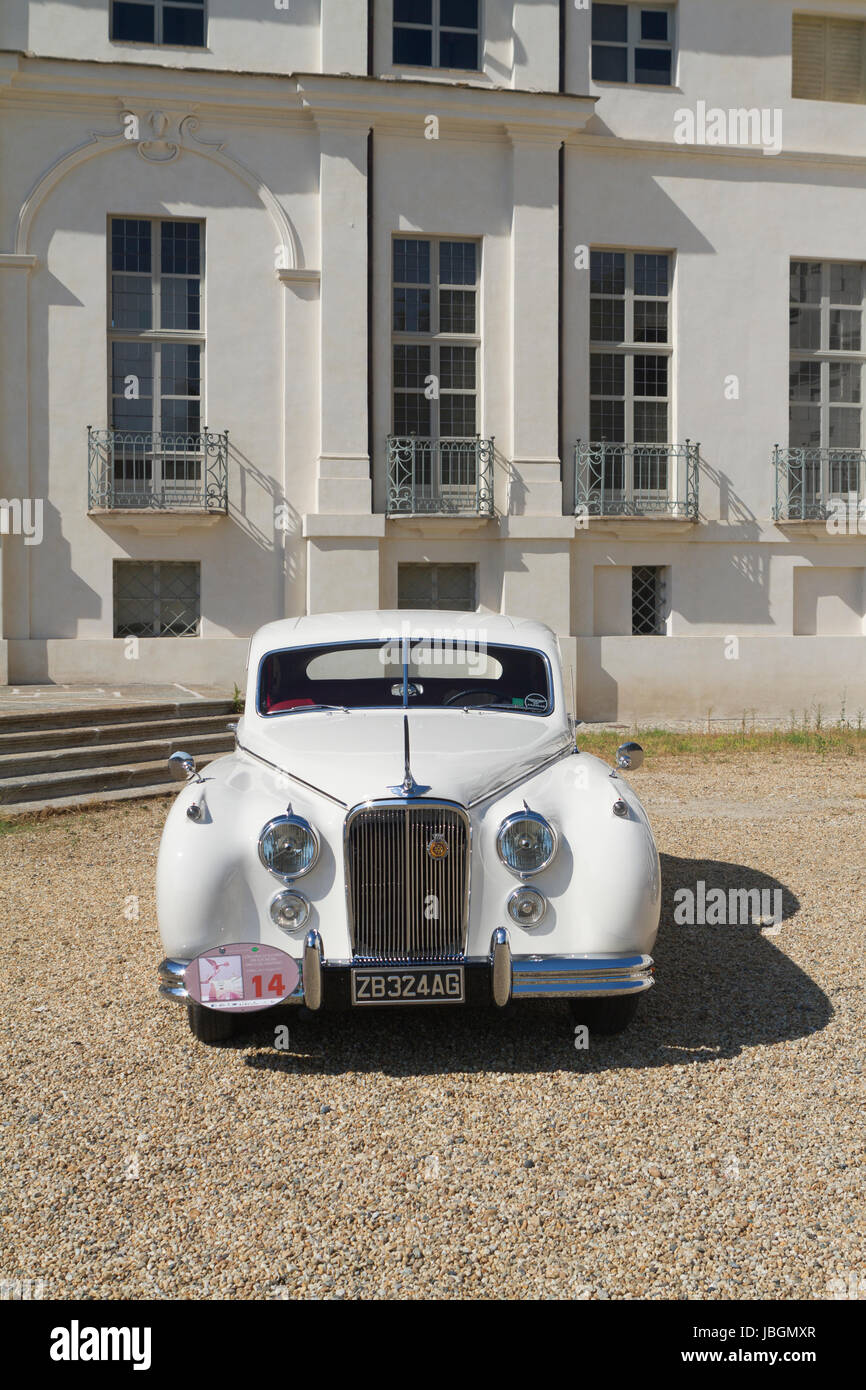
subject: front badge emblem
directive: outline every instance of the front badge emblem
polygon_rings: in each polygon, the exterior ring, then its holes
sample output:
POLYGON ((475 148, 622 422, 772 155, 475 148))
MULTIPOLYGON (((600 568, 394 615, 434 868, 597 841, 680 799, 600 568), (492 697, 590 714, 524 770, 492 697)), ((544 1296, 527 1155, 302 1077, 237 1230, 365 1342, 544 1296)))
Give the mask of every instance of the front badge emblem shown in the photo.
POLYGON ((428 843, 427 848, 427 852, 430 858, 436 860, 441 860, 448 856, 449 851, 449 847, 445 838, 441 836, 434 836, 428 843))

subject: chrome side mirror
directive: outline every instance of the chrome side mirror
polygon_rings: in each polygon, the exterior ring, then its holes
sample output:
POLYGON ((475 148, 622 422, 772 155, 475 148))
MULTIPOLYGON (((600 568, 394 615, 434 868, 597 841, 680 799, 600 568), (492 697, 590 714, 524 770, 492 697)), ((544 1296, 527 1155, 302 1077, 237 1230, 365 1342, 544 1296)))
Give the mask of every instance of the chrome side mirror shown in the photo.
POLYGON ((618 767, 629 770, 636 770, 642 766, 644 755, 642 747, 637 742, 626 742, 618 748, 616 756, 616 763, 618 767))
POLYGON ((196 764, 193 756, 183 751, 176 751, 168 757, 168 768, 172 778, 179 781, 202 780, 200 776, 196 771, 196 764))

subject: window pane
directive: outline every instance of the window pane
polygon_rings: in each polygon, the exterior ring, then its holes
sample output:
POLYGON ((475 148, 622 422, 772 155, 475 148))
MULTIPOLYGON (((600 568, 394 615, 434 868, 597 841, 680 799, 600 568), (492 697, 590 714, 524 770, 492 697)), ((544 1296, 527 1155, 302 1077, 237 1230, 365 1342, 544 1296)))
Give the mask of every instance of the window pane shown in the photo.
POLYGON ((441 0, 440 7, 440 25, 451 27, 477 29, 478 23, 478 0, 441 0))
POLYGON ((789 397, 791 401, 820 401, 821 388, 820 383, 820 363, 814 362, 807 363, 791 363, 789 378, 789 397))
POLYGON ((395 22, 432 24, 432 0, 394 0, 393 18, 395 22))
POLYGON ((161 403, 161 428, 164 433, 198 434, 201 428, 200 415, 200 401, 191 399, 176 400, 172 399, 163 399, 161 403))
MULTIPOLYGON (((112 412, 111 429, 118 431, 149 435, 153 429, 153 404, 150 398, 141 397, 137 400, 128 400, 122 396, 112 398, 112 412)), ((123 441, 116 441, 116 448, 123 452, 123 441)))
POLYGON ((863 267, 859 265, 843 264, 830 264, 830 300, 832 304, 862 304, 863 296, 863 267))
POLYGON ((830 337, 829 346, 831 350, 839 350, 860 351, 861 345, 861 310, 830 309, 830 337))
POLYGON ((193 345, 164 343, 161 349, 161 394, 165 396, 200 396, 200 346, 193 345))
POLYGON ((439 296, 439 330, 443 333, 475 333, 475 291, 441 290, 439 296))
POLYGON ((197 634, 200 620, 200 567, 198 563, 162 563, 158 565, 159 605, 159 636, 192 636, 197 634))
POLYGON ((829 412, 829 441, 830 447, 845 448, 860 448, 860 410, 853 408, 832 408, 829 412))
POLYGON ((440 385, 442 389, 457 389, 474 390, 476 385, 476 349, 472 347, 459 347, 441 346, 440 351, 440 385))
POLYGON ((624 82, 628 81, 627 48, 603 46, 593 44, 592 49, 592 78, 597 81, 624 82))
POLYGON ((636 48, 635 53, 635 73, 634 82, 639 83, 661 85, 671 85, 671 78, 672 56, 670 50, 636 48))
POLYGON ((394 433, 399 436, 413 434, 423 437, 429 437, 431 433, 430 401, 422 394, 396 392, 394 396, 394 433))
POLYGON ((634 259, 635 295, 667 296, 669 292, 669 259, 667 255, 635 253, 634 259))
MULTIPOLYGON (((123 398, 127 392, 134 392, 140 399, 152 397, 153 389, 153 363, 151 343, 138 343, 116 342, 111 344, 112 368, 112 394, 123 398)), ((144 408, 149 422, 152 414, 151 404, 147 403, 144 408)), ((148 423, 146 428, 150 429, 152 424, 148 423)))
POLYGON ((626 43, 627 37, 627 12, 628 8, 626 4, 592 3, 592 39, 626 43))
POLYGON ((196 275, 200 274, 200 224, 192 222, 162 222, 161 227, 161 269, 164 274, 196 275))
POLYGON ((168 44, 199 47, 204 45, 204 17, 203 10, 183 7, 177 8, 172 7, 163 9, 162 42, 168 44))
POLYGON ((590 285, 592 294, 608 294, 623 295, 625 290, 625 254, 621 252, 592 251, 590 265, 590 285))
POLYGON ((395 387, 424 389, 426 379, 431 373, 430 365, 431 359, 429 346, 396 344, 393 347, 393 378, 395 387))
POLYGON ((430 284, 430 242, 421 240, 395 239, 393 246, 393 276, 395 283, 430 284))
POLYGON ((118 2, 112 5, 112 38, 117 41, 154 43, 155 39, 154 24, 155 9, 153 4, 142 4, 118 2))
POLYGON ((790 409, 789 430, 789 446, 794 448, 805 447, 819 447, 821 443, 821 417, 820 406, 810 406, 792 405, 790 409))
POLYGON ((790 286, 790 298, 792 303, 799 304, 820 304, 821 298, 821 264, 794 261, 791 265, 790 286))
POLYGON ((591 340, 597 342, 623 342, 625 333, 625 301, 614 299, 591 298, 591 340))
POLYGON ((196 331, 200 329, 200 282, 196 279, 167 278, 161 281, 161 327, 166 329, 196 331))
POLYGON ((477 71, 478 63, 478 43, 475 35, 442 30, 440 34, 440 42, 439 67, 477 71))
POLYGON ((634 405, 634 437, 636 442, 656 443, 667 442, 667 404, 642 401, 636 401, 634 405))
POLYGON ((820 309, 791 307, 790 312, 790 344, 792 348, 815 349, 820 346, 820 309))
POLYGON ((475 399, 474 395, 453 395, 443 393, 440 398, 440 429, 442 437, 473 437, 476 433, 476 424, 475 399))
POLYGON ((440 283, 445 284, 459 284, 476 285, 476 244, 471 242, 441 242, 440 247, 440 283))
POLYGON ((152 283, 149 276, 112 274, 111 314, 111 327, 118 329, 146 330, 152 328, 152 283))
POLYGON ((409 29, 395 26, 393 33, 393 63, 432 67, 432 31, 409 29))
POLYGON ((646 41, 668 41, 668 14, 664 11, 641 10, 641 38, 646 41))
POLYGON ((393 331, 404 332, 430 332, 430 289, 421 290, 397 288, 393 292, 393 331))
POLYGON ((667 302, 636 299, 634 306, 634 337, 636 342, 657 343, 664 343, 668 342, 667 323, 667 302))
POLYGON ((668 365, 667 358, 654 355, 636 355, 634 359, 634 396, 667 396, 668 378, 668 365))
POLYGON ((608 401, 592 400, 590 404, 590 433, 593 441, 624 442, 625 405, 623 401, 608 401))
POLYGON ((590 393, 594 396, 623 396, 625 392, 625 358, 617 354, 603 354, 593 353, 590 357, 590 393))
MULTIPOLYGON (((861 399, 861 381, 862 369, 859 363, 838 363, 830 362, 829 367, 829 399, 833 401, 853 403, 859 403, 861 399)), ((817 400, 819 393, 816 393, 812 398, 817 400)), ((817 370, 817 364, 809 364, 814 365, 817 370)))
POLYGON ((127 219, 113 219, 111 225, 111 268, 115 271, 142 272, 149 274, 151 270, 151 225, 147 220, 127 219))

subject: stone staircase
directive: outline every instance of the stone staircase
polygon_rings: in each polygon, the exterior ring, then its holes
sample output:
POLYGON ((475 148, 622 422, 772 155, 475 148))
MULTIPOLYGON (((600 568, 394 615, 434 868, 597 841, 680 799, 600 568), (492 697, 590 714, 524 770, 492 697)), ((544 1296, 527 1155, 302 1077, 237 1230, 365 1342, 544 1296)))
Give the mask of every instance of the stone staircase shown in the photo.
POLYGON ((179 786, 168 775, 167 758, 180 749, 193 755, 199 768, 234 747, 233 732, 227 727, 239 718, 230 700, 204 699, 192 701, 41 710, 30 707, 26 713, 0 713, 0 818, 46 810, 176 792, 179 786))

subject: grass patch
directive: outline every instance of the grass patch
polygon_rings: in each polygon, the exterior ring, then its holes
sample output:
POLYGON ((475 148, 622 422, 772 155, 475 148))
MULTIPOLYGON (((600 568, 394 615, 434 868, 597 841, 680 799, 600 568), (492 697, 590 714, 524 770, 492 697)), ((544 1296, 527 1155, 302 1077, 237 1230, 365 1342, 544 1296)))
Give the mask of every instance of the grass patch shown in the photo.
POLYGON ((847 727, 825 726, 821 727, 794 727, 769 731, 760 731, 744 728, 722 732, 678 732, 660 729, 635 729, 628 732, 622 731, 577 733, 577 747, 613 763, 620 743, 633 739, 640 743, 647 757, 666 756, 736 754, 745 752, 771 754, 778 751, 813 753, 837 757, 866 757, 866 729, 847 727))

